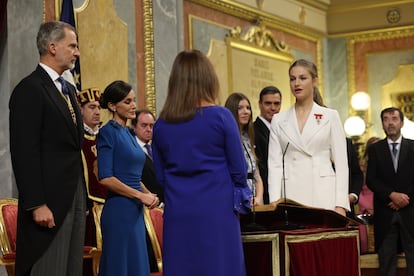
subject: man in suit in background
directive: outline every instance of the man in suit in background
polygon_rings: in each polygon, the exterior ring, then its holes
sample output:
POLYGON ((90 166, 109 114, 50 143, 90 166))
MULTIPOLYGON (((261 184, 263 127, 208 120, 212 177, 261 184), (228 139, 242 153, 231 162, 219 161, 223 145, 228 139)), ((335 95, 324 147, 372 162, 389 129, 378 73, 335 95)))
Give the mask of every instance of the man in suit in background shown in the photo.
POLYGON ((375 246, 379 259, 379 270, 381 276, 390 275, 396 275, 397 265, 397 254, 399 251, 398 245, 400 240, 406 257, 407 269, 407 275, 414 275, 414 206, 412 200, 414 197, 414 141, 402 137, 401 132, 404 117, 402 111, 394 107, 383 109, 381 115, 383 129, 386 134, 386 138, 368 147, 368 158, 367 177, 366 182, 368 186, 374 193, 374 224, 375 246))
POLYGON ((359 195, 361 191, 363 182, 363 175, 360 166, 357 152, 356 151, 351 139, 346 137, 347 145, 348 164, 349 170, 349 197, 351 212, 347 212, 347 216, 353 218, 355 217, 354 205, 358 203, 359 195))
POLYGON ((40 62, 35 71, 25 78, 15 87, 9 102, 10 114, 10 148, 13 168, 19 195, 17 231, 17 243, 15 276, 28 275, 50 276, 59 275, 82 275, 83 244, 84 240, 86 201, 81 153, 83 133, 83 120, 75 97, 75 87, 60 78, 64 71, 73 67, 79 55, 76 32, 72 26, 63 22, 51 21, 42 24, 37 35, 37 44, 40 57, 40 62))
POLYGON ((152 158, 151 142, 153 133, 153 128, 155 121, 155 117, 152 112, 146 109, 136 110, 136 117, 131 122, 132 127, 138 143, 142 148, 146 155, 146 159, 143 170, 141 180, 148 189, 159 197, 161 208, 164 201, 164 194, 162 189, 155 177, 155 172, 153 163, 152 158))
POLYGON ((281 93, 278 88, 272 86, 268 86, 263 88, 259 96, 259 102, 260 116, 257 117, 254 123, 255 141, 255 153, 259 163, 259 170, 263 183, 264 190, 263 197, 263 204, 269 204, 268 183, 268 151, 270 128, 270 123, 274 114, 279 113, 281 106, 281 101, 282 97, 281 93))

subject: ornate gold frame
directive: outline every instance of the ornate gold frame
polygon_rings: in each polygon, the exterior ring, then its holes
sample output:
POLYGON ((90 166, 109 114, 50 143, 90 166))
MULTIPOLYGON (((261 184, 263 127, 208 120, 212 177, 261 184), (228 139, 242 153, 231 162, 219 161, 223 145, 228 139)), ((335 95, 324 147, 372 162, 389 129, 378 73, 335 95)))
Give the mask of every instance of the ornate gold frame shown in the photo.
POLYGON ((242 241, 243 243, 262 242, 271 242, 272 246, 272 276, 280 276, 280 269, 279 262, 280 258, 279 249, 279 234, 277 233, 272 233, 270 234, 242 234, 242 241))
POLYGON ((145 84, 146 106, 150 110, 156 115, 155 78, 155 71, 154 40, 153 17, 152 0, 142 0, 143 12, 143 26, 144 48, 144 58, 145 84))
MULTIPOLYGON (((384 40, 410 37, 414 36, 414 27, 398 27, 394 28, 372 31, 356 32, 343 35, 346 39, 347 47, 348 83, 348 101, 350 104, 352 95, 356 92, 355 71, 355 45, 356 43, 377 41, 384 40)), ((371 109, 370 107, 366 113, 366 118, 367 122, 371 122, 371 109)), ((349 103, 349 114, 356 114, 349 103)), ((370 136, 370 128, 367 131, 368 136, 370 136)))
POLYGON ((285 275, 290 275, 290 259, 289 248, 288 243, 300 243, 312 241, 316 241, 325 239, 342 238, 351 237, 355 237, 357 245, 358 251, 359 256, 360 249, 359 234, 358 230, 344 231, 338 230, 340 231, 322 232, 313 234, 293 235, 286 234, 284 237, 285 259, 285 275))
POLYGON ((399 27, 385 30, 381 30, 352 33, 347 35, 347 48, 348 70, 348 82, 349 96, 350 98, 355 91, 356 84, 355 81, 355 43, 377 41, 391 39, 402 38, 414 36, 414 27, 399 27))
MULTIPOLYGON (((324 93, 323 77, 322 48, 322 38, 325 36, 322 33, 295 23, 285 20, 264 12, 258 9, 240 4, 230 0, 186 0, 221 12, 227 14, 244 19, 248 21, 255 22, 260 21, 262 24, 274 29, 280 30, 282 31, 310 41, 316 44, 316 57, 315 64, 317 65, 319 74, 319 82, 318 86, 323 96, 324 93)), ((191 20, 188 25, 191 26, 191 20)), ((192 30, 190 26, 188 30, 192 30)))

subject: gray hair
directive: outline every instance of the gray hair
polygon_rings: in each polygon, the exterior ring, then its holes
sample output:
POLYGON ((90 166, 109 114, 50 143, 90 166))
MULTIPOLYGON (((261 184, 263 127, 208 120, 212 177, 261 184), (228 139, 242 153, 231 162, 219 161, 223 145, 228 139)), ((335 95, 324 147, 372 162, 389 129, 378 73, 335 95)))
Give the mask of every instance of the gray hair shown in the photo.
POLYGON ((61 40, 65 38, 66 32, 65 34, 65 29, 69 29, 76 33, 75 28, 71 25, 67 23, 60 21, 52 21, 46 22, 41 24, 37 36, 37 46, 39 53, 41 56, 47 53, 48 49, 49 42, 56 42, 61 40))

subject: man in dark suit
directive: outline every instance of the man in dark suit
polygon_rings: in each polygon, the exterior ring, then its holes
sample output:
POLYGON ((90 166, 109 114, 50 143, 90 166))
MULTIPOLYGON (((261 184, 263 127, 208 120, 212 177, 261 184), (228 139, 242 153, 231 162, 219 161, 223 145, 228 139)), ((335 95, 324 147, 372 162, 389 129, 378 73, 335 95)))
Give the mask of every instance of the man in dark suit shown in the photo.
POLYGON ((254 123, 255 141, 255 153, 258 159, 258 164, 260 175, 262 179, 264 188, 263 199, 264 204, 269 204, 268 181, 268 149, 270 129, 270 123, 274 114, 279 113, 281 106, 281 93, 278 88, 273 86, 269 86, 262 89, 259 96, 259 102, 260 116, 257 117, 254 123))
POLYGON ((37 44, 40 57, 40 62, 35 71, 25 78, 15 87, 9 102, 10 114, 10 148, 13 168, 19 195, 17 234, 17 250, 15 272, 16 276, 27 275, 51 276, 56 275, 82 275, 82 263, 86 208, 86 202, 81 153, 83 130, 82 116, 76 101, 75 87, 60 78, 64 71, 73 67, 79 55, 76 32, 73 27, 67 23, 53 21, 42 24, 37 35, 37 44))
POLYGON ((152 158, 151 142, 153 133, 153 128, 155 121, 155 117, 152 112, 146 109, 136 110, 136 117, 131 122, 132 127, 138 143, 142 148, 146 155, 146 159, 143 170, 141 180, 148 189, 159 197, 161 208, 164 201, 164 194, 162 189, 155 177, 155 171, 152 158))
POLYGON ((402 111, 397 108, 392 107, 384 109, 381 113, 382 126, 387 137, 372 145, 368 149, 367 185, 374 193, 374 208, 375 212, 374 219, 375 248, 378 253, 380 275, 396 275, 398 246, 400 240, 406 257, 407 269, 407 275, 414 275, 414 206, 412 200, 414 197, 414 141, 402 137, 401 132, 404 117, 402 111))
POLYGON ((361 191, 363 182, 363 175, 359 163, 358 155, 354 146, 350 138, 346 138, 347 144, 348 165, 349 169, 349 197, 351 212, 347 212, 347 216, 353 218, 355 217, 354 205, 358 203, 359 195, 361 191))

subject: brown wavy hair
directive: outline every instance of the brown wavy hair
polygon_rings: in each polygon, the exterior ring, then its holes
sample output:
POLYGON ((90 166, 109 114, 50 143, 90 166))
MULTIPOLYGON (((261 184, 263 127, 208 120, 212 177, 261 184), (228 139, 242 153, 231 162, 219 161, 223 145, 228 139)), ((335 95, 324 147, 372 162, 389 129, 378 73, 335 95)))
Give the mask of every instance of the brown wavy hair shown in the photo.
POLYGON ((160 118, 168 122, 173 123, 188 121, 194 118, 197 109, 199 108, 202 101, 215 103, 218 97, 219 89, 219 82, 213 66, 207 57, 203 53, 198 50, 192 50, 188 51, 183 51, 178 54, 173 64, 169 79, 167 98, 163 107, 160 113, 160 118))

